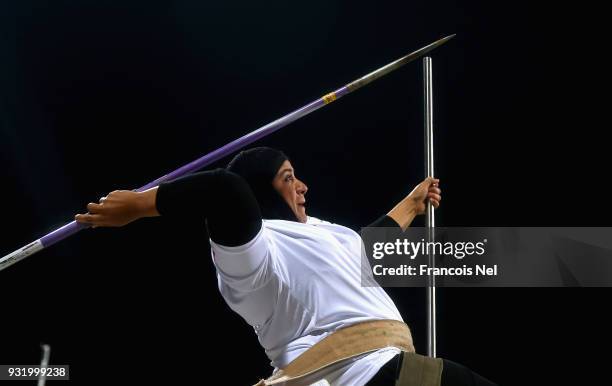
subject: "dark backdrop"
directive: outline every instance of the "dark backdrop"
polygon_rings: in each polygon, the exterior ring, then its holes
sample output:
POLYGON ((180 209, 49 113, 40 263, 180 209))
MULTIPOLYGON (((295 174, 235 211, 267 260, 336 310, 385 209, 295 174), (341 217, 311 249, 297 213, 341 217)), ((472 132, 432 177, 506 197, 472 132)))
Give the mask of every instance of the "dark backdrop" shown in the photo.
MULTIPOLYGON (((602 107, 592 93, 600 89, 598 44, 588 44, 603 28, 588 4, 563 8, 557 3, 508 2, 394 1, 225 2, 47 1, 2 2, 0 9, 0 196, 3 224, 0 251, 2 256, 67 222, 88 203, 115 189, 134 189, 398 57, 453 32, 456 38, 433 53, 436 169, 445 196, 436 223, 445 226, 607 226, 610 206, 605 197, 608 159, 604 120, 595 117, 602 107)), ((159 218, 140 221, 125 228, 87 230, 0 273, 0 364, 38 363, 40 342, 52 344, 52 363, 71 364, 73 384, 145 382, 162 378, 169 384, 204 383, 245 385, 269 373, 268 362, 251 329, 225 305, 218 293, 202 223, 174 223, 159 218)), ((298 176, 309 184, 308 213, 358 229, 387 211, 423 178, 422 67, 418 61, 258 142, 285 150, 292 158, 298 176)), ((580 379, 585 374, 600 380, 602 367, 588 367, 581 359, 598 362, 592 351, 607 341, 610 318, 604 311, 610 292, 606 289, 506 289, 439 289, 439 355, 467 365, 501 384, 539 384, 580 379)), ((414 332, 417 351, 426 352, 424 289, 390 289, 391 294, 414 332)))

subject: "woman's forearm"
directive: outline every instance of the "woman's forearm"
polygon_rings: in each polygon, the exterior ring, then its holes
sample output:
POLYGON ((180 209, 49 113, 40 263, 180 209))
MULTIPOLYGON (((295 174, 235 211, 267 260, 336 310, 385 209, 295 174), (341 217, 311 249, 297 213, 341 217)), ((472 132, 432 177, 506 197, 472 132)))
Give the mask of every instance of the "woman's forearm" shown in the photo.
POLYGON ((90 202, 87 206, 88 213, 82 214, 78 214, 74 217, 77 222, 89 224, 94 227, 102 226, 111 227, 116 227, 123 226, 144 217, 160 216, 156 208, 156 197, 157 187, 143 192, 137 192, 129 190, 116 190, 101 198, 99 203, 90 202))
POLYGON ((394 207, 387 215, 399 224, 404 232, 410 225, 416 216, 417 214, 417 208, 415 204, 414 200, 407 196, 394 207))

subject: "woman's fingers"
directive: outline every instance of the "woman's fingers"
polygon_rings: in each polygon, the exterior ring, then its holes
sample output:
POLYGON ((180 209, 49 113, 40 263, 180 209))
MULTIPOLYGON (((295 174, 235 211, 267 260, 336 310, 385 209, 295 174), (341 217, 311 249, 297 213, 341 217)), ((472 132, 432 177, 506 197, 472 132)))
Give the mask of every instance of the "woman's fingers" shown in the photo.
POLYGON ((429 177, 424 181, 429 182, 429 184, 427 190, 431 192, 431 191, 435 192, 439 194, 441 193, 441 189, 440 191, 439 186, 440 181, 439 179, 431 178, 433 177, 429 177))
POLYGON ((99 213, 102 207, 102 204, 90 203, 87 205, 87 209, 89 213, 94 214, 99 213))
POLYGON ((437 193, 430 191, 427 196, 427 197, 434 207, 435 208, 437 209, 439 207, 441 199, 441 195, 437 193))
POLYGON ((429 192, 435 192, 433 193, 441 194, 441 189, 440 189, 437 187, 432 186, 429 188, 429 192))
POLYGON ((100 225, 102 217, 98 214, 85 213, 87 214, 78 214, 75 216, 75 220, 80 223, 83 223, 95 225, 100 225))
POLYGON ((425 194, 423 202, 430 202, 434 208, 438 208, 440 204, 441 198, 441 190, 439 187, 440 179, 435 178, 431 177, 427 177, 422 184, 419 185, 420 189, 420 193, 416 199, 420 201, 425 194), (427 187, 424 190, 423 187, 427 187))
POLYGON ((437 201, 441 201, 441 195, 440 195, 436 193, 431 192, 426 196, 430 199, 433 199, 437 201))

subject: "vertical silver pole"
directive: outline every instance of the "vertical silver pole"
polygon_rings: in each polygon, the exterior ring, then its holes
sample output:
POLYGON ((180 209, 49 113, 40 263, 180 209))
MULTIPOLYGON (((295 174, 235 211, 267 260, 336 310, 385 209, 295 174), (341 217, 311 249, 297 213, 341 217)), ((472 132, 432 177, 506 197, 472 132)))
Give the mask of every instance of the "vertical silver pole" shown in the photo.
MULTIPOLYGON (((430 176, 434 177, 433 124, 433 101, 432 78, 432 62, 430 57, 423 58, 424 80, 424 117, 425 137, 426 177, 430 176)), ((435 276, 431 275, 428 277, 427 296, 427 355, 431 357, 436 357, 436 297, 435 276)), ((434 208, 431 203, 427 202, 426 223, 428 241, 434 241, 434 231, 435 225, 434 212, 434 208)), ((431 253, 428 255, 430 267, 435 267, 435 256, 431 253)))
MULTIPOLYGON (((50 353, 50 347, 48 344, 44 344, 42 345, 41 346, 42 352, 41 363, 40 365, 41 369, 46 369, 49 363, 50 353)), ((39 376, 37 386, 45 386, 46 382, 46 376, 41 370, 41 373, 39 376)))

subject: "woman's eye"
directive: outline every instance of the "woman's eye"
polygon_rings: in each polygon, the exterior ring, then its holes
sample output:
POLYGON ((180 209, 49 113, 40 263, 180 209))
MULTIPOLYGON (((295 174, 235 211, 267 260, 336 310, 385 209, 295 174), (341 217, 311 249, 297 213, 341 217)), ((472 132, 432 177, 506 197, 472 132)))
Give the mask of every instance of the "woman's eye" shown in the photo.
POLYGON ((291 181, 293 181, 294 177, 290 175, 288 175, 285 179, 286 182, 291 181))

